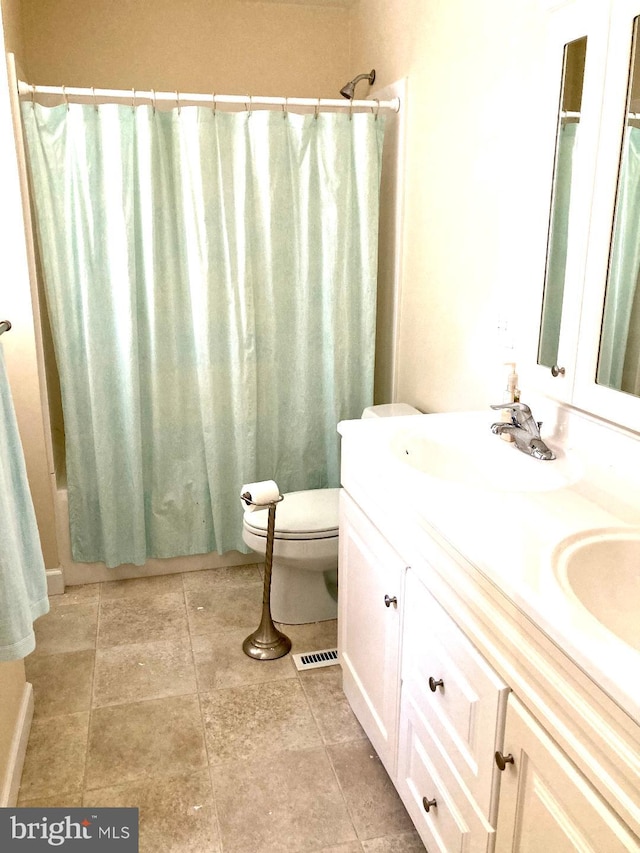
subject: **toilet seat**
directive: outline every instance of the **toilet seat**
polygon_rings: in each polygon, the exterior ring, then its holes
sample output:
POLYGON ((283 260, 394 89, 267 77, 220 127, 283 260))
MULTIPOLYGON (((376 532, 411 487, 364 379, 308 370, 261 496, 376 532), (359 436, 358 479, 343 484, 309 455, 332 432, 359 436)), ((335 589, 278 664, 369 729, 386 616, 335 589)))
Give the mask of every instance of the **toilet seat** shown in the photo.
MULTIPOLYGON (((285 494, 283 501, 277 504, 274 535, 276 539, 308 540, 334 538, 338 536, 339 488, 322 489, 298 491, 285 494)), ((244 527, 255 535, 266 538, 268 521, 268 508, 244 513, 244 527)))

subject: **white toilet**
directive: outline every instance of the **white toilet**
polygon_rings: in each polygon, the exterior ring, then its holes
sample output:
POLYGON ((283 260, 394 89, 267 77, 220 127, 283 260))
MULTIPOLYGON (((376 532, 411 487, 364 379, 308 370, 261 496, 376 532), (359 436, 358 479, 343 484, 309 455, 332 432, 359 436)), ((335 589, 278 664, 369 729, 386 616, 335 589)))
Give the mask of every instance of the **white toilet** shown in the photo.
MULTIPOLYGON (((289 624, 298 624, 335 619, 337 615, 337 589, 339 488, 328 488, 287 493, 283 501, 277 504, 272 567, 271 600, 271 611, 274 621, 289 624)), ((266 547, 268 509, 244 513, 243 528, 243 541, 264 558, 266 547)), ((408 404, 388 404, 368 407, 364 411, 362 417, 383 417, 421 414, 408 404)))

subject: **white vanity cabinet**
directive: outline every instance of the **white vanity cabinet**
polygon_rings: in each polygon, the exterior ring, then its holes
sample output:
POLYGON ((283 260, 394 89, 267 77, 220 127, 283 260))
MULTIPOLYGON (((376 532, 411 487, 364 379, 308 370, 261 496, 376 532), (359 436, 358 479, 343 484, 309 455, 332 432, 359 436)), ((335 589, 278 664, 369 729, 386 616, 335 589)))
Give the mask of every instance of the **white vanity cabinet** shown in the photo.
MULTIPOLYGON (((429 853, 614 853, 640 850, 640 839, 633 831, 640 823, 634 776, 638 752, 638 730, 534 624, 530 622, 434 530, 416 522, 413 539, 405 523, 400 532, 389 503, 387 515, 354 480, 354 489, 362 508, 343 490, 341 495, 340 546, 339 648, 345 694, 391 777, 429 853)), ((348 485, 354 472, 347 452, 342 475, 348 485)))
POLYGON ((492 757, 501 744, 507 686, 487 664, 384 537, 344 490, 340 506, 340 542, 339 651, 343 674, 343 689, 356 715, 393 780, 426 845, 443 853, 459 849, 474 853, 491 850, 496 799, 497 772, 492 757))
POLYGON ((513 694, 509 699, 505 739, 504 755, 513 761, 506 764, 501 779, 500 804, 496 836, 496 853, 512 853, 516 851, 538 853, 572 853, 577 850, 598 853, 619 853, 639 850, 638 839, 621 822, 584 777, 568 759, 513 694))
POLYGON ((339 576, 340 591, 339 595, 338 644, 343 676, 343 689, 355 713, 391 777, 395 775, 397 744, 399 693, 400 625, 405 564, 384 538, 343 491, 340 503, 339 576))

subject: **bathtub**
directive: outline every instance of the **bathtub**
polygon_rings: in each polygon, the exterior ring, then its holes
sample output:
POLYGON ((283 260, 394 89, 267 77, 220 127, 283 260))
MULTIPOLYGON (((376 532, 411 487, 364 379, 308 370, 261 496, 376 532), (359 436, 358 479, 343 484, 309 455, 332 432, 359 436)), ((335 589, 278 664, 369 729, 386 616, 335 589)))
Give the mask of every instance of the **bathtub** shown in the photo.
POLYGON ((256 562, 256 555, 231 551, 222 555, 214 553, 167 558, 151 558, 142 566, 126 564, 113 568, 108 568, 102 563, 83 563, 74 561, 71 552, 69 524, 68 495, 66 488, 57 488, 55 492, 55 505, 56 529, 60 569, 47 571, 49 594, 63 593, 65 586, 84 584, 97 582, 185 572, 206 569, 251 564, 256 562))

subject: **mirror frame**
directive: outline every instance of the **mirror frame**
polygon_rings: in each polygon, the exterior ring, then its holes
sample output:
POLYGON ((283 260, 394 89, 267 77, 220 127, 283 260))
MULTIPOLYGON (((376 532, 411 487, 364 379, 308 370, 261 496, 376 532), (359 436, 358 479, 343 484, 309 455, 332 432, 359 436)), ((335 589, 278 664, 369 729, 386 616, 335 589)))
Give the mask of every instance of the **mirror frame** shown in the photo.
POLYGON ((594 170, 595 179, 586 257, 584 288, 572 403, 579 408, 636 431, 640 432, 640 398, 596 383, 600 339, 614 218, 627 103, 634 21, 640 14, 640 0, 617 0, 610 7, 611 14, 608 32, 608 49, 603 74, 603 90, 598 150, 594 170))

